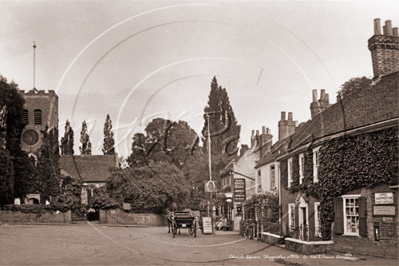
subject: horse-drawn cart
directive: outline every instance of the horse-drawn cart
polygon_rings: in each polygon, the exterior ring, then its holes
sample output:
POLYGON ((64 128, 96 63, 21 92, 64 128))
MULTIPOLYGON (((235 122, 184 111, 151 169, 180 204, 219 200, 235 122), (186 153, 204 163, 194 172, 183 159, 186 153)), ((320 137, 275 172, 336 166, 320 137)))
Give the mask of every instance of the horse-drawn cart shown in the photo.
POLYGON ((179 229, 179 233, 180 235, 180 230, 181 228, 188 229, 188 231, 190 235, 194 235, 194 238, 196 238, 197 224, 195 217, 188 212, 175 212, 171 217, 172 222, 171 227, 172 225, 172 229, 173 239, 177 233, 177 229, 179 229))

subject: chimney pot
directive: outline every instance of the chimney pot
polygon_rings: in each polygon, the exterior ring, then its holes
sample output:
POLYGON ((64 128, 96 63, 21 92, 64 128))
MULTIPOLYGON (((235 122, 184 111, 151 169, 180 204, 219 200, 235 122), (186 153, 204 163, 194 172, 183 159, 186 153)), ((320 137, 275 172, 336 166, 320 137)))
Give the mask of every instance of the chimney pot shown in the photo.
POLYGON ((380 20, 381 19, 377 18, 375 19, 374 20, 374 35, 381 35, 381 29, 380 20))
POLYGON ((266 130, 265 126, 262 126, 262 134, 266 134, 266 130))
POLYGON ((325 95, 326 102, 329 103, 329 95, 327 92, 325 95))
POLYGON ((393 29, 393 36, 398 37, 399 36, 398 32, 398 28, 396 27, 394 28, 393 29))
POLYGON ((324 100, 325 96, 325 89, 321 89, 321 91, 320 100, 324 100))
POLYGON ((267 135, 268 134, 270 134, 270 129, 268 127, 266 130, 267 135))
POLYGON ((281 121, 285 121, 285 112, 281 112, 281 121))
POLYGON ((385 24, 383 27, 383 35, 387 36, 387 28, 385 24))
POLYGON ((386 31, 386 36, 393 36, 392 27, 391 20, 387 20, 388 21, 385 21, 386 29, 387 33, 386 31))
POLYGON ((252 130, 252 132, 251 136, 254 136, 254 132, 256 131, 252 130))
POLYGON ((259 136, 259 130, 256 130, 256 136, 259 136))
POLYGON ((315 88, 313 91, 312 89, 313 101, 313 102, 317 102, 317 91, 315 88))
POLYGON ((298 127, 298 123, 299 124, 297 120, 293 121, 295 122, 295 127, 298 127))
POLYGON ((293 121, 293 117, 292 112, 289 112, 288 115, 288 121, 293 121))

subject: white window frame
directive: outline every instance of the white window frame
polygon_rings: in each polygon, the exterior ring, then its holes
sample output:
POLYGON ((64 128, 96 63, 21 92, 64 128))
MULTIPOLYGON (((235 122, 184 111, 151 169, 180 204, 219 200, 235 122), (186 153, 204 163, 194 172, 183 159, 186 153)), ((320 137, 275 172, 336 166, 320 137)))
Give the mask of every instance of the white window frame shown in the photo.
POLYGON ((315 236, 317 236, 321 237, 321 233, 320 229, 321 225, 319 214, 317 210, 320 205, 320 202, 315 202, 314 205, 314 215, 315 221, 314 219, 315 229, 315 236), (319 229, 317 232, 316 228, 320 228, 319 229))
POLYGON ((287 170, 288 174, 288 187, 291 187, 291 182, 293 181, 292 176, 292 170, 291 172, 293 158, 289 158, 287 162, 288 172, 287 170))
POLYGON ((276 168, 275 164, 271 164, 273 165, 270 165, 270 190, 272 190, 276 188, 277 187, 276 184, 276 168), (274 167, 273 172, 274 170, 274 185, 272 185, 272 167, 274 167))
POLYGON ((288 220, 289 229, 290 231, 292 227, 295 226, 295 203, 291 203, 289 204, 288 205, 288 214, 289 222, 288 220), (291 211, 291 207, 293 210, 293 216, 292 218, 291 211), (292 219, 294 224, 291 223, 292 219))
POLYGON ((303 183, 304 175, 304 154, 302 153, 300 154, 299 155, 299 174, 300 178, 299 179, 299 183, 301 184, 303 183), (303 161, 303 166, 302 163, 302 159, 303 161))
POLYGON ((343 214, 344 230, 344 234, 342 235, 359 236, 360 228, 360 224, 359 226, 360 221, 360 217, 359 210, 360 212, 360 207, 358 204, 357 213, 359 217, 358 222, 358 227, 357 231, 359 232, 348 232, 347 227, 348 224, 346 212, 346 199, 357 199, 359 205, 359 198, 362 196, 359 194, 355 195, 344 195, 342 196, 343 200, 343 214))
POLYGON ((316 159, 317 154, 319 156, 319 152, 320 146, 318 147, 313 149, 313 182, 316 183, 319 181, 318 178, 318 172, 319 164, 316 163, 320 163, 320 161, 319 157, 316 159))

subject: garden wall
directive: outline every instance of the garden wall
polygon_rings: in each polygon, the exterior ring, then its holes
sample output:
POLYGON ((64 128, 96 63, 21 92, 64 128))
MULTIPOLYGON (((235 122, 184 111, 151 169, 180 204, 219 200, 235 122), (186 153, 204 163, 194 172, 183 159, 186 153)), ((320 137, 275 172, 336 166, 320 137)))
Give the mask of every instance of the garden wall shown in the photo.
POLYGON ((159 226, 167 226, 167 220, 164 215, 159 215, 151 213, 127 213, 122 210, 116 209, 114 210, 100 210, 100 217, 99 224, 110 224, 133 225, 138 225, 159 226))
POLYGON ((72 223, 71 212, 70 210, 66 212, 59 212, 58 214, 55 212, 33 213, 27 213, 20 211, 0 211, 0 221, 3 223, 9 223, 13 224, 22 223, 72 223))

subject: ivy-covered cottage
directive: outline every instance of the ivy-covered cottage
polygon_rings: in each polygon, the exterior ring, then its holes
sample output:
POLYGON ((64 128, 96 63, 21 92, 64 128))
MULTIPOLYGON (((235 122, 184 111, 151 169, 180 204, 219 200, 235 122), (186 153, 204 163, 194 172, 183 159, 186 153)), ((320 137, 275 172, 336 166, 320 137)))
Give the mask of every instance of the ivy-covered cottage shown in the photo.
POLYGON ((398 28, 391 28, 391 21, 387 21, 382 34, 379 19, 375 19, 375 34, 368 41, 368 47, 371 52, 374 75, 373 79, 356 86, 356 80, 349 81, 347 85, 352 88, 341 93, 337 98, 337 103, 330 106, 326 95, 322 92, 320 100, 316 101, 315 92, 311 106, 312 119, 303 125, 289 138, 287 153, 276 159, 280 162, 281 178, 282 220, 284 234, 306 241, 333 240, 333 249, 349 252, 374 254, 397 257, 399 229, 398 216, 398 142, 399 108, 398 94, 399 90, 399 45, 398 28), (314 106, 322 107, 315 112, 314 106))
POLYGON ((110 176, 109 167, 118 167, 117 153, 116 155, 61 155, 59 161, 59 165, 61 169, 61 174, 65 176, 69 176, 77 180, 81 180, 84 185, 82 189, 82 203, 87 204, 94 188, 106 185, 106 179, 110 176))

